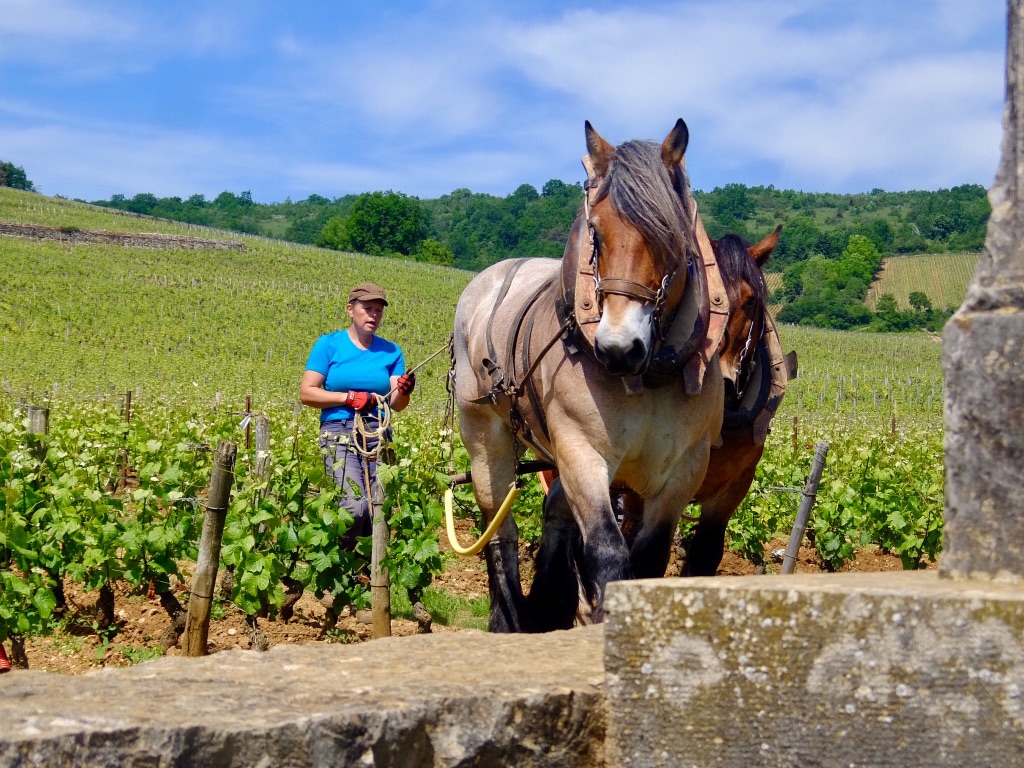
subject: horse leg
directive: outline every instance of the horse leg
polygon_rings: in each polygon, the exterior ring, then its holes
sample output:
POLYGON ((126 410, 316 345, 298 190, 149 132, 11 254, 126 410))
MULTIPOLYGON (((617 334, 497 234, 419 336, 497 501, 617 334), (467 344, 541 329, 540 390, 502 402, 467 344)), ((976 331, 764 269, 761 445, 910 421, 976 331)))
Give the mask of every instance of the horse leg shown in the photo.
POLYGON ((558 460, 562 482, 572 511, 582 536, 583 546, 583 569, 587 582, 583 585, 591 601, 593 622, 603 622, 605 589, 609 582, 630 578, 629 551, 615 518, 608 489, 609 481, 606 463, 598 456, 594 456, 592 461, 582 461, 577 453, 574 463, 558 460))
MULTIPOLYGON (((507 494, 515 478, 515 457, 510 434, 500 418, 491 413, 463 408, 460 418, 460 431, 470 456, 475 495, 482 514, 484 527, 492 520, 507 494)), ((518 529, 513 518, 510 514, 484 549, 487 566, 491 609, 489 631, 506 633, 529 631, 531 627, 521 586, 518 556, 518 529)))
POLYGON ((702 503, 700 517, 680 570, 680 576, 714 576, 723 558, 727 525, 732 515, 746 496, 755 474, 755 467, 752 468, 716 497, 702 503))
POLYGON ((676 475, 653 499, 647 500, 644 509, 644 520, 643 525, 630 551, 630 564, 635 578, 652 578, 664 576, 671 556, 671 549, 674 535, 684 504, 680 504, 679 499, 690 500, 699 488, 706 469, 706 461, 694 466, 686 465, 680 468, 676 475))
POLYGON ((678 519, 663 518, 646 522, 636 538, 630 552, 630 566, 634 578, 659 578, 664 576, 670 559, 673 538, 678 519))
POLYGON ((487 565, 491 611, 488 628, 491 633, 519 633, 533 631, 533 624, 528 617, 528 609, 521 589, 518 555, 518 529, 510 514, 484 550, 487 565))
POLYGON ((544 503, 543 527, 540 547, 535 562, 535 574, 527 601, 530 612, 538 631, 549 631, 557 629, 568 629, 573 626, 580 600, 576 561, 581 553, 582 537, 573 516, 560 479, 552 483, 544 503))

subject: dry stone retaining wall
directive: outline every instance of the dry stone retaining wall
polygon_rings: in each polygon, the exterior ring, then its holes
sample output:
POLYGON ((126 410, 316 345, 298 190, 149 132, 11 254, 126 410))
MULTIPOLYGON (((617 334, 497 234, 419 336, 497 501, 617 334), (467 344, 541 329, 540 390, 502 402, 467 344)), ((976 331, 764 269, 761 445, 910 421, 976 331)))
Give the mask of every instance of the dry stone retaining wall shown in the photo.
POLYGON ((192 765, 207 768, 265 766, 362 766, 366 768, 515 767, 520 768, 604 768, 603 630, 601 626, 543 635, 507 636, 468 631, 386 639, 355 645, 324 644, 276 647, 267 653, 228 651, 201 658, 172 657, 72 678, 39 672, 14 672, 0 676, 0 766, 162 767, 192 765))

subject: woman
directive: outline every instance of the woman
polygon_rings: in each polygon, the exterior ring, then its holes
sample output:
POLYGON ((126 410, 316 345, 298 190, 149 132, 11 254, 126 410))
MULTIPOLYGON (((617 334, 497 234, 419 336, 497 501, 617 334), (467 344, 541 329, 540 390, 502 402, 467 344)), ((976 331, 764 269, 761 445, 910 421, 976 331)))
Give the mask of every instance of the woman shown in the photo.
POLYGON ((313 346, 300 385, 300 400, 305 405, 321 409, 320 445, 327 471, 343 491, 342 506, 349 510, 354 519, 341 544, 348 550, 354 549, 357 537, 370 535, 372 528, 371 509, 365 481, 361 454, 354 442, 368 453, 371 488, 376 482, 376 451, 379 438, 371 436, 364 447, 362 435, 354 434, 355 414, 360 412, 367 432, 373 433, 379 426, 376 394, 382 398, 390 393, 390 406, 395 411, 401 411, 408 405, 415 383, 415 373, 406 373, 404 357, 399 346, 376 335, 387 303, 385 291, 374 283, 361 283, 350 291, 346 311, 351 320, 349 327, 320 337, 313 346))

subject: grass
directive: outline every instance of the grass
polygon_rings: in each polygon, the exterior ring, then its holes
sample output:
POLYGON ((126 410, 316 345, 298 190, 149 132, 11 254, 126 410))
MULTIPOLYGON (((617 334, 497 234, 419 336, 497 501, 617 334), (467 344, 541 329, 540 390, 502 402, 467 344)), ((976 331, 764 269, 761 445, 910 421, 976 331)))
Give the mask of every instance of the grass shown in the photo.
MULTIPOLYGON (((0 368, 7 396, 67 393, 78 399, 139 388, 157 396, 210 402, 218 392, 236 401, 251 393, 256 403, 293 401, 309 350, 318 335, 346 326, 345 305, 349 288, 368 278, 385 285, 392 297, 381 334, 402 346, 410 366, 446 343, 457 297, 472 275, 455 269, 342 253, 230 233, 202 234, 244 240, 249 250, 224 252, 66 244, 0 236, 0 368)), ((114 230, 183 232, 183 224, 121 216, 101 208, 0 188, 0 221, 114 230)), ((422 393, 441 398, 447 361, 441 358, 420 375, 422 393)))
POLYGON ((117 645, 114 649, 120 653, 130 664, 136 664, 164 656, 164 650, 158 646, 156 647, 138 647, 123 645, 117 645))
MULTIPOLYGON (((485 597, 473 598, 460 597, 441 590, 428 587, 424 590, 423 597, 424 606, 438 624, 461 628, 486 630, 489 616, 489 599, 485 597)), ((393 587, 391 592, 392 614, 395 618, 414 620, 412 608, 405 590, 393 587)))

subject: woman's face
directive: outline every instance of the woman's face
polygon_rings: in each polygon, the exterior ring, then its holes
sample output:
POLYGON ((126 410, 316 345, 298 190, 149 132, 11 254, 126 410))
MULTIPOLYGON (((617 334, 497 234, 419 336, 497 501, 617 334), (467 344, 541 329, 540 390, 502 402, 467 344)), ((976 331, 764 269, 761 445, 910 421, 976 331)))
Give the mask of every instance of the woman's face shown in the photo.
POLYGON ((381 322, 385 305, 383 301, 377 299, 368 301, 357 300, 346 306, 347 312, 357 330, 372 334, 375 333, 381 322))

